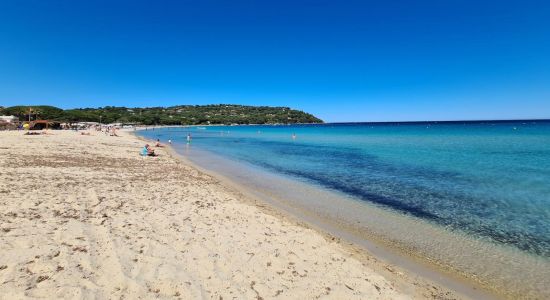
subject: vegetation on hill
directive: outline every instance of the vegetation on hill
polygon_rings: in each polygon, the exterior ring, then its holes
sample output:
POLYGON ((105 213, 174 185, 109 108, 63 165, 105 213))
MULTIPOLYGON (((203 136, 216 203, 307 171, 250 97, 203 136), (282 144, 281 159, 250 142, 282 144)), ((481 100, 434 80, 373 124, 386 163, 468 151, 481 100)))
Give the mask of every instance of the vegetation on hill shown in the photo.
POLYGON ((283 107, 251 106, 219 104, 221 105, 187 105, 167 107, 133 108, 107 106, 98 108, 89 108, 64 110, 53 106, 16 106, 4 108, 2 113, 8 115, 16 115, 21 121, 28 120, 30 113, 31 120, 38 119, 56 120, 63 122, 92 122, 113 123, 129 123, 149 125, 194 125, 217 124, 283 124, 306 123, 322 123, 323 121, 308 113, 283 107))
POLYGON ((32 120, 38 119, 61 120, 63 117, 64 112, 63 109, 51 106, 13 106, 3 108, 2 113, 4 115, 13 115, 18 117, 20 121, 24 121, 29 120, 29 113, 32 120))

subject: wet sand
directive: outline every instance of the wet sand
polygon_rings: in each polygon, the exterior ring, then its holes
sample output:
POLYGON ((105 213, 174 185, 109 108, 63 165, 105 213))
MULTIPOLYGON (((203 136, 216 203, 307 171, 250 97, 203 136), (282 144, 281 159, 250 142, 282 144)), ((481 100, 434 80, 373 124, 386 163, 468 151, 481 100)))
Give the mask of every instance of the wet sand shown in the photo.
POLYGON ((131 134, 122 131, 119 138, 92 132, 89 137, 71 131, 50 131, 49 135, 23 136, 21 132, 0 132, 0 299, 39 298, 134 298, 281 299, 386 299, 427 298, 452 299, 465 297, 431 281, 379 260, 363 249, 347 245, 335 237, 322 233, 263 204, 248 198, 238 191, 178 159, 163 147, 155 149, 161 156, 144 158, 137 155, 144 142, 131 134))

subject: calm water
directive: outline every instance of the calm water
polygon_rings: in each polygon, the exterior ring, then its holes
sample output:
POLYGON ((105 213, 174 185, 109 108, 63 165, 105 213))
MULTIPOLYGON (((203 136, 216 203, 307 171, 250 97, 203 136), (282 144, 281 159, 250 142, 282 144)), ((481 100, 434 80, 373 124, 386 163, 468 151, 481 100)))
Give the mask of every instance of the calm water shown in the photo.
POLYGON ((530 121, 526 122, 501 122, 356 124, 299 125, 295 126, 220 126, 158 129, 140 132, 145 136, 166 142, 169 138, 182 145, 188 132, 192 134, 192 146, 237 161, 245 162, 276 173, 305 180, 403 214, 420 218, 454 231, 513 247, 534 256, 550 258, 550 121, 530 121))

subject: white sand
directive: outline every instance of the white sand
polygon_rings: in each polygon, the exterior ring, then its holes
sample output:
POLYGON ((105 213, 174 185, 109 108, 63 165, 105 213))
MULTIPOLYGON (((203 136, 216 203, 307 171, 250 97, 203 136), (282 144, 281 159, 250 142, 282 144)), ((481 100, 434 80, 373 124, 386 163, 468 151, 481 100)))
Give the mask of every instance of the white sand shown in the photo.
POLYGON ((319 298, 342 299, 387 299, 453 297, 446 289, 431 286, 429 282, 404 274, 397 268, 385 265, 364 253, 360 255, 325 235, 280 217, 246 201, 213 178, 200 172, 168 154, 164 149, 156 149, 162 156, 142 158, 137 154, 144 143, 128 133, 121 133, 121 137, 112 137, 93 132, 90 137, 67 131, 50 131, 51 135, 23 136, 21 132, 0 132, 0 299, 37 298, 61 298, 134 299, 138 298, 225 299, 314 299, 319 298))

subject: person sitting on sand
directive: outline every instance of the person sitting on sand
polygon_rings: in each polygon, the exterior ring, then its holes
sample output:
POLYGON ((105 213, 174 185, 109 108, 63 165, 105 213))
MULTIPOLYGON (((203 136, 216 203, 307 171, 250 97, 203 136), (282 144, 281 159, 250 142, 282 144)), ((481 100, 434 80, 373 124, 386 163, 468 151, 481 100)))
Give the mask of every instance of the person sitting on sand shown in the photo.
POLYGON ((163 147, 165 146, 161 144, 159 139, 157 139, 155 146, 158 147, 163 147))
POLYGON ((156 156, 155 152, 154 154, 154 149, 151 149, 149 145, 147 143, 142 150, 141 153, 142 156, 156 156))
POLYGON ((158 154, 155 154, 154 149, 153 149, 148 145, 146 145, 147 150, 148 152, 148 156, 155 156, 158 154))

